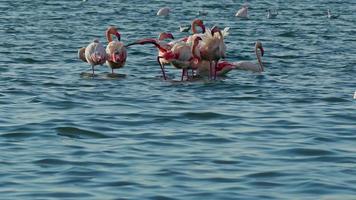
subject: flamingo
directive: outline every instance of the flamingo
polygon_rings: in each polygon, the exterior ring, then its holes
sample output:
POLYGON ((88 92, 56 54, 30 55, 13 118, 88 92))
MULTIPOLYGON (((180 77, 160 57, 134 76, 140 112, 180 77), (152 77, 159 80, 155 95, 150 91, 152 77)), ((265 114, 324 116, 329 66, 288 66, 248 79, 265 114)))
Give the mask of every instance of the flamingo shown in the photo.
POLYGON ((254 71, 258 72, 262 72, 264 71, 264 67, 262 63, 262 58, 260 57, 264 55, 264 50, 261 42, 260 41, 256 41, 255 46, 255 52, 258 64, 247 61, 244 61, 234 62, 235 68, 240 69, 254 71), (260 53, 257 51, 260 50, 260 53))
POLYGON ((100 43, 98 39, 96 39, 86 47, 83 47, 78 50, 78 57, 82 60, 90 64, 92 68, 92 73, 94 76, 94 66, 96 65, 100 65, 104 64, 107 58, 107 54, 106 54, 104 46, 100 43))
POLYGON ((168 16, 170 11, 170 8, 168 7, 164 7, 160 9, 159 10, 156 15, 159 16, 168 16))
POLYGON ((244 4, 237 12, 235 15, 236 17, 243 18, 248 18, 248 5, 246 4, 244 4))
POLYGON ((115 26, 109 26, 107 30, 106 31, 106 36, 108 43, 107 47, 106 48, 106 52, 108 56, 108 58, 106 62, 109 67, 111 68, 112 72, 113 75, 114 73, 114 69, 118 69, 123 67, 125 64, 127 57, 127 52, 126 48, 122 42, 120 42, 121 37, 120 34, 115 26), (112 36, 113 35, 117 36, 118 41, 113 41, 112 36))
POLYGON ((269 19, 273 19, 277 17, 278 13, 278 11, 275 11, 273 14, 270 9, 265 10, 267 11, 267 18, 269 19))
POLYGON ((198 19, 194 19, 191 24, 192 33, 194 33, 191 36, 185 37, 179 40, 179 41, 183 41, 188 43, 192 43, 194 37, 192 36, 197 35, 200 37, 202 37, 206 31, 205 25, 204 24, 202 20, 198 19), (201 29, 201 33, 200 34, 198 30, 197 31, 197 27, 198 25, 201 29))
POLYGON ((157 61, 160 65, 163 77, 165 80, 167 79, 165 74, 164 65, 164 64, 168 64, 171 63, 162 56, 166 51, 171 49, 173 45, 172 43, 168 43, 163 40, 168 39, 174 39, 173 35, 171 33, 163 32, 161 33, 160 33, 157 39, 153 38, 147 38, 139 40, 136 41, 125 46, 128 47, 134 45, 141 44, 141 45, 149 43, 158 44, 155 46, 159 46, 162 48, 158 48, 158 52, 157 61))
POLYGON ((209 61, 210 67, 210 80, 212 77, 213 72, 214 74, 214 79, 216 79, 216 69, 218 62, 220 59, 225 57, 226 51, 226 46, 224 42, 224 35, 220 29, 216 26, 214 26, 211 31, 207 31, 204 36, 199 46, 199 48, 202 60, 204 60, 209 61), (214 70, 212 69, 213 67, 213 62, 215 62, 214 70), (214 34, 217 33, 219 34, 214 34))
MULTIPOLYGON (((184 76, 187 72, 186 70, 190 68, 193 68, 193 64, 199 62, 200 58, 199 52, 197 48, 198 44, 201 39, 199 36, 196 36, 192 44, 189 44, 183 41, 175 42, 171 49, 165 48, 155 39, 147 39, 139 40, 130 44, 126 45, 128 46, 140 44, 140 45, 149 44, 153 44, 158 48, 160 52, 162 52, 160 56, 157 57, 158 62, 162 70, 162 72, 164 72, 163 67, 160 61, 161 58, 165 59, 166 61, 170 63, 175 67, 179 69, 182 69, 182 76, 181 80, 183 80, 184 76)), ((188 75, 187 76, 189 79, 188 75)))
MULTIPOLYGON (((264 70, 261 57, 262 56, 264 55, 264 50, 260 41, 257 41, 255 45, 255 53, 257 58, 258 64, 248 61, 229 62, 227 61, 219 61, 216 68, 213 68, 215 74, 216 72, 217 76, 222 76, 234 69, 251 71, 254 72, 263 72, 264 70), (260 54, 258 51, 259 49, 261 52, 260 54)), ((206 76, 209 72, 210 74, 210 63, 206 61, 201 61, 203 62, 200 62, 198 67, 197 74, 199 76, 206 76)))

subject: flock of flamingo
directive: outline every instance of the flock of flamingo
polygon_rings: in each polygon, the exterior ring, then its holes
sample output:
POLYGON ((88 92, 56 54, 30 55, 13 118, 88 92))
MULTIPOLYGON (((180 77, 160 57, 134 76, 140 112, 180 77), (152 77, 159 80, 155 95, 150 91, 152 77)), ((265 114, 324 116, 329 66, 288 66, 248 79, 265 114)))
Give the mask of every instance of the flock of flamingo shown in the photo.
POLYGON ((165 65, 171 65, 178 69, 182 70, 181 81, 186 80, 191 80, 197 77, 207 77, 211 80, 215 80, 218 76, 222 76, 234 69, 251 70, 249 71, 260 72, 264 71, 261 58, 264 54, 264 50, 260 41, 256 41, 255 50, 257 59, 257 63, 248 61, 230 62, 223 60, 226 55, 226 46, 224 39, 228 34, 228 28, 221 30, 216 26, 210 28, 206 28, 202 20, 196 19, 191 22, 192 34, 186 37, 175 40, 172 34, 164 32, 160 33, 158 38, 145 38, 125 45, 121 40, 119 30, 114 26, 109 26, 106 31, 106 38, 108 43, 106 48, 97 39, 85 47, 80 48, 78 52, 78 57, 83 61, 91 65, 93 77, 95 72, 94 67, 106 63, 111 69, 111 73, 114 74, 114 69, 118 69, 123 67, 127 59, 127 48, 134 45, 152 45, 157 48, 158 52, 156 58, 161 69, 163 78, 167 80, 165 69, 165 65), (118 40, 113 40, 114 35, 118 40), (169 39, 172 41, 167 41, 169 39))

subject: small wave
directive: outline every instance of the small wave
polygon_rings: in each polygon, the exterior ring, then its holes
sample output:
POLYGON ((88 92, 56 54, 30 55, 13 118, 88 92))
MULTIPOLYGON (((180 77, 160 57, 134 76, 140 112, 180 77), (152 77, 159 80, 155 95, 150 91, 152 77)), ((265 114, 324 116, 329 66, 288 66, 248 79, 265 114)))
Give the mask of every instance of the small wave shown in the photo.
POLYGON ((325 97, 327 98, 322 98, 322 100, 328 102, 332 103, 341 102, 349 102, 349 100, 343 98, 335 97, 325 97))
POLYGON ((226 117, 226 115, 221 114, 214 112, 187 112, 182 114, 184 118, 185 117, 189 119, 194 119, 199 120, 199 119, 203 120, 214 119, 218 118, 221 119, 221 117, 226 117))
POLYGON ((25 138, 33 136, 34 135, 30 133, 20 132, 13 132, 9 133, 1 134, 1 137, 8 138, 25 138))
POLYGON ((247 177, 256 178, 271 178, 285 176, 286 174, 280 172, 274 171, 268 171, 266 172, 261 172, 249 174, 248 173, 247 177))
POLYGON ((278 151, 278 153, 288 155, 304 156, 324 156, 333 155, 334 153, 334 152, 326 150, 317 149, 299 148, 292 148, 290 149, 289 149, 278 151))
POLYGON ((285 37, 292 37, 290 38, 295 37, 296 37, 296 33, 293 31, 287 31, 289 32, 285 32, 278 35, 276 36, 285 37))
POLYGON ((109 138, 109 136, 97 132, 81 129, 73 127, 59 127, 55 129, 57 130, 58 135, 63 136, 69 137, 71 138, 84 139, 103 138, 109 138))

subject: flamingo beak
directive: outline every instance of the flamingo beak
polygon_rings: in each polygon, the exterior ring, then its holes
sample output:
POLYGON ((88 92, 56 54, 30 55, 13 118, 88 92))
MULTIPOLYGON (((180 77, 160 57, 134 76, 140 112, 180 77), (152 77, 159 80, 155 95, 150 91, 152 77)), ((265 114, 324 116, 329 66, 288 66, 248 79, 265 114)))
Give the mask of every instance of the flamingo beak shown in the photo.
POLYGON ((259 48, 261 51, 261 56, 264 56, 264 51, 263 47, 259 47, 259 48))
POLYGON ((167 33, 167 37, 173 39, 174 41, 174 37, 172 33, 167 33))
POLYGON ((202 31, 202 33, 205 33, 206 29, 204 24, 201 25, 202 31))
POLYGON ((121 36, 119 32, 116 32, 115 35, 118 39, 119 42, 121 40, 121 36))

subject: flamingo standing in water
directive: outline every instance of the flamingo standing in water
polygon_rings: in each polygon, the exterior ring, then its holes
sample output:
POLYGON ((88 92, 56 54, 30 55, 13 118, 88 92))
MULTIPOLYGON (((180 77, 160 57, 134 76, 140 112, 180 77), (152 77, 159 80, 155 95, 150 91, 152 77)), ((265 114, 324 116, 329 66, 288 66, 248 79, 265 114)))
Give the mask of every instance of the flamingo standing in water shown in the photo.
POLYGON ((104 64, 107 59, 107 54, 106 54, 104 46, 100 43, 98 39, 96 39, 86 47, 82 47, 82 48, 78 50, 78 57, 82 60, 90 64, 92 68, 92 73, 94 76, 94 66, 104 64))
POLYGON ((114 69, 118 69, 123 67, 125 64, 127 57, 127 52, 126 48, 122 42, 120 41, 121 37, 120 34, 115 26, 109 26, 107 30, 106 31, 106 36, 108 43, 107 47, 106 48, 106 52, 108 56, 108 58, 106 62, 111 69, 112 70, 112 74, 114 74, 114 69), (114 41, 111 36, 114 35, 117 37, 118 41, 114 41))
POLYGON ((199 48, 202 60, 210 61, 209 62, 210 66, 209 70, 210 76, 209 78, 212 79, 212 76, 214 72, 214 79, 216 79, 216 68, 218 64, 218 62, 221 58, 225 58, 226 54, 226 46, 224 42, 224 36, 220 29, 216 26, 214 26, 211 31, 207 31, 204 36, 203 39, 199 45, 199 48), (215 63, 214 70, 213 69, 213 63, 215 63))
MULTIPOLYGON (((166 39, 174 39, 173 35, 171 33, 163 32, 161 34, 160 32, 157 42, 165 49, 170 50, 172 48, 173 44, 165 42, 166 39)), ((165 52, 159 49, 158 50, 158 55, 157 60, 160 64, 162 72, 162 74, 165 80, 166 80, 166 78, 164 66, 165 64, 169 64, 170 62, 168 60, 164 59, 163 55, 165 52)))
POLYGON ((167 49, 162 46, 156 39, 145 39, 137 41, 127 45, 128 46, 140 44, 140 45, 149 44, 153 44, 158 48, 161 53, 161 55, 157 57, 158 62, 160 65, 162 70, 163 68, 163 67, 160 61, 161 57, 162 58, 173 65, 175 67, 179 69, 182 69, 182 76, 181 80, 184 80, 183 79, 186 74, 188 79, 187 69, 189 69, 193 68, 194 64, 194 63, 198 63, 200 59, 199 51, 197 47, 201 38, 198 36, 196 36, 192 44, 189 44, 183 41, 175 42, 171 49, 167 49))
MULTIPOLYGON (((219 61, 216 68, 212 68, 214 69, 217 76, 221 76, 225 75, 229 72, 234 69, 251 71, 254 72, 263 72, 264 70, 261 57, 262 56, 264 55, 264 50, 261 42, 257 41, 255 45, 255 52, 257 59, 258 64, 248 61, 229 62, 227 61, 219 61), (260 52, 257 51, 260 50, 260 52)), ((197 73, 197 75, 202 76, 206 76, 208 72, 209 74, 209 69, 210 67, 209 62, 200 62, 197 73)))

